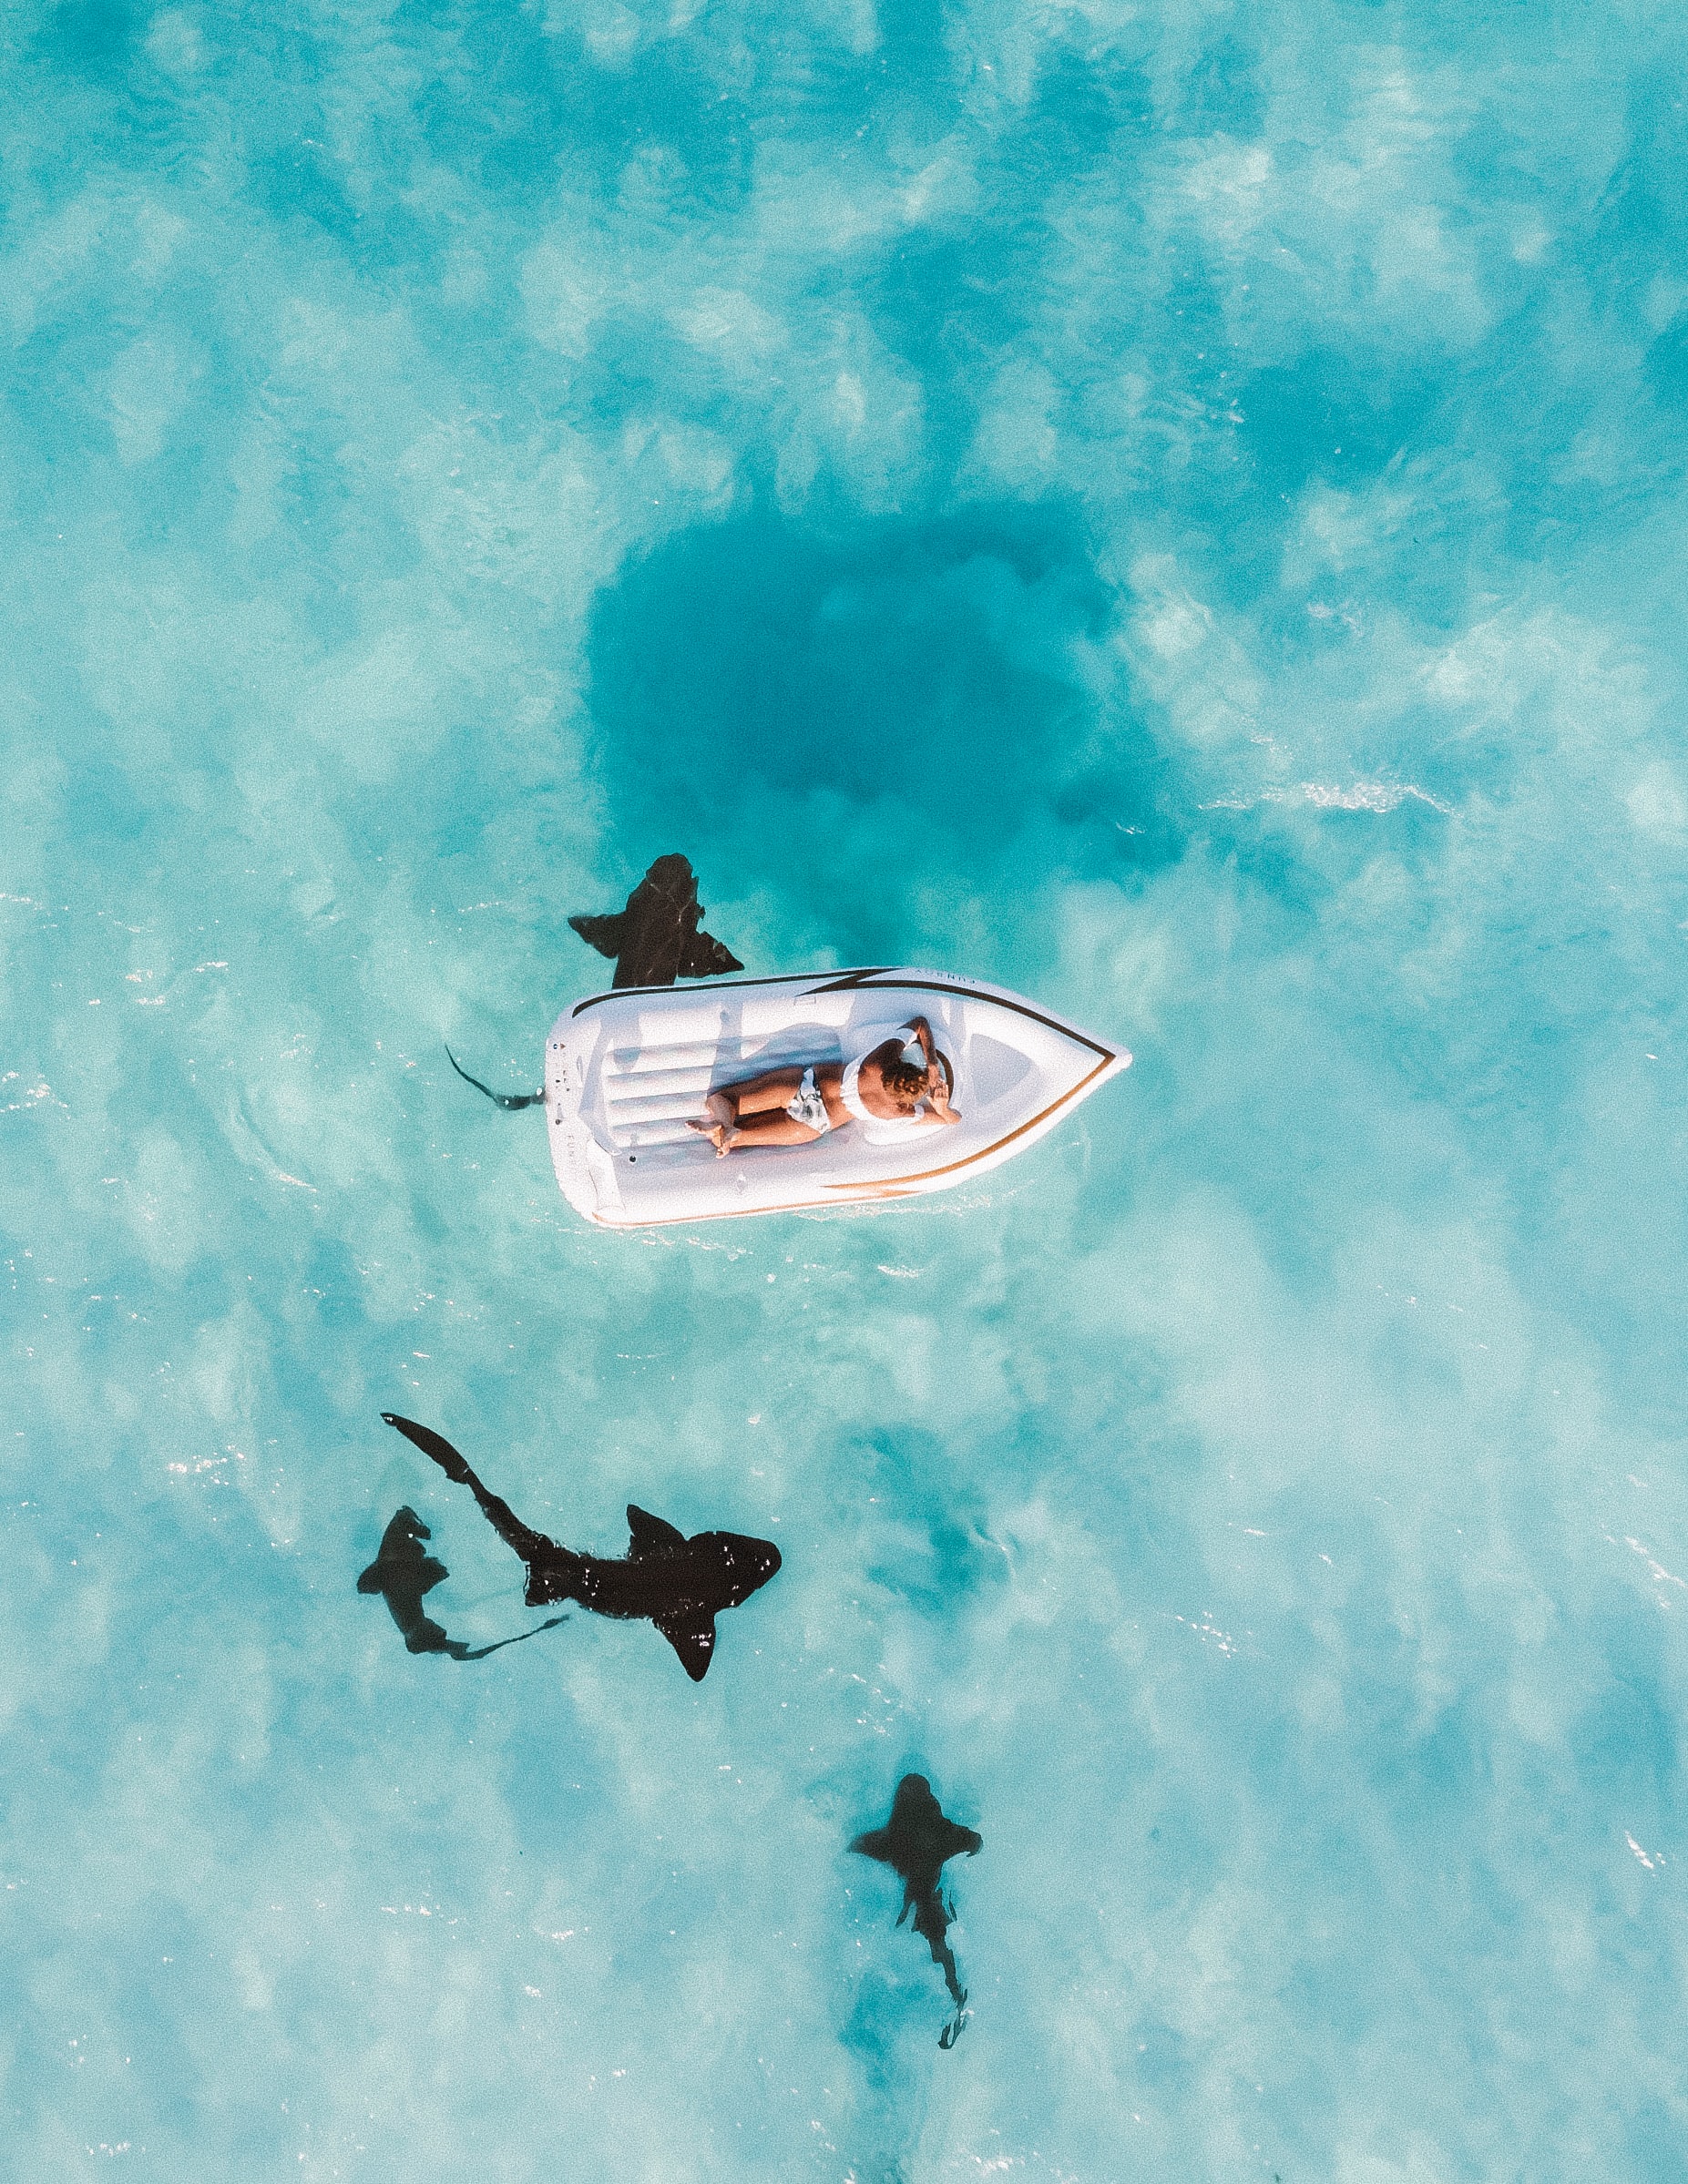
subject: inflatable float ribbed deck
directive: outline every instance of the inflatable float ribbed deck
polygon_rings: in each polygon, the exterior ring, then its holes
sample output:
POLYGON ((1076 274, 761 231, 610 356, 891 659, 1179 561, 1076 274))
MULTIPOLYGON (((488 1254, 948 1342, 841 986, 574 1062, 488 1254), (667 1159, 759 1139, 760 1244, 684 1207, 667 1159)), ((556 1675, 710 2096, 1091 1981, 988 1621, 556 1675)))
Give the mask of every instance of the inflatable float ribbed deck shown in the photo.
POLYGON ((884 1200, 952 1188, 984 1174, 1033 1143, 1130 1061, 1131 1056, 1008 990, 917 969, 877 968, 603 993, 580 1001, 559 1016, 547 1046, 545 1105, 554 1167, 570 1205, 598 1226, 619 1228, 884 1200), (779 1066, 844 1060, 869 1050, 923 1014, 956 1072, 954 1104, 964 1119, 893 1144, 876 1143, 859 1121, 801 1147, 757 1148, 718 1158, 711 1143, 688 1127, 711 1090, 779 1066))

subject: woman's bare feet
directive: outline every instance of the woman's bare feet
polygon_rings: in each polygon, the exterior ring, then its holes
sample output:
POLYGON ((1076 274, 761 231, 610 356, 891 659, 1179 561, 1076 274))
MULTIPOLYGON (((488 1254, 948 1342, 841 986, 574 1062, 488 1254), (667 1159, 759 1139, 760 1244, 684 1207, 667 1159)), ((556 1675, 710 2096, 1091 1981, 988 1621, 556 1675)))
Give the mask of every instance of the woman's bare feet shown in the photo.
POLYGON ((734 1104, 727 1094, 718 1091, 710 1093, 704 1103, 704 1117, 689 1119, 688 1127, 707 1137, 715 1147, 718 1158, 724 1157, 741 1134, 736 1126, 736 1112, 734 1104))

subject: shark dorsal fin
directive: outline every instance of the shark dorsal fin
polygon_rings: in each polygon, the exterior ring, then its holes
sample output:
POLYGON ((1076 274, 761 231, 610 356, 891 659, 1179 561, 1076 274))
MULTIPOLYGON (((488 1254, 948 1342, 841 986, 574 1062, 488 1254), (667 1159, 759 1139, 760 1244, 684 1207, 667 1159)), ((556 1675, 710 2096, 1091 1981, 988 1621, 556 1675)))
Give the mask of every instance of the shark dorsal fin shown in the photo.
POLYGON ((629 1505, 627 1513, 630 1536, 629 1558, 637 1560, 672 1553, 687 1545, 685 1536, 670 1524, 632 1505, 629 1505))
POLYGON ((673 1648, 691 1679, 695 1681, 701 1680, 710 1666, 715 1640, 713 1616, 701 1609, 679 1610, 671 1617, 655 1618, 656 1626, 673 1648))

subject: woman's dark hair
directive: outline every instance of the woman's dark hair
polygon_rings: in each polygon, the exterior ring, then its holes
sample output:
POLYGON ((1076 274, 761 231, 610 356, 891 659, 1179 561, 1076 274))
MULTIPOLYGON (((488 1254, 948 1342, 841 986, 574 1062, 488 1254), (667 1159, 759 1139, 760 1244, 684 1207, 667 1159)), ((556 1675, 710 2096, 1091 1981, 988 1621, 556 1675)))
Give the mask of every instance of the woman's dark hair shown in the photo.
POLYGON ((883 1064, 881 1073, 884 1088, 887 1095, 900 1106, 911 1109, 918 1103, 925 1090, 926 1079, 924 1071, 898 1059, 883 1064))

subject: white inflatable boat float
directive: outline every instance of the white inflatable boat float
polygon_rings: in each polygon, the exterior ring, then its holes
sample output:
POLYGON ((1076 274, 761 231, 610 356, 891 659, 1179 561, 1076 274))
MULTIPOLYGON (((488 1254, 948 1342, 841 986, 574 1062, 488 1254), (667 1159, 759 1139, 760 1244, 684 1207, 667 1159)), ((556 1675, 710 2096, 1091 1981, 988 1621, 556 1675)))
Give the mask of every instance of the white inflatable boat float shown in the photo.
POLYGON ((583 999, 559 1016, 547 1045, 545 1106, 554 1167, 568 1203, 598 1226, 619 1228, 884 1200, 948 1189, 978 1178, 1035 1142, 1130 1061, 1130 1056, 1007 990, 914 969, 871 968, 773 978, 721 979, 686 986, 619 989, 583 999), (776 1067, 854 1058, 903 1029, 916 1014, 926 1016, 937 1048, 951 1060, 960 1123, 876 1143, 871 1125, 857 1121, 803 1146, 757 1148, 719 1158, 710 1141, 690 1128, 709 1092, 776 1067))

